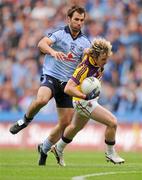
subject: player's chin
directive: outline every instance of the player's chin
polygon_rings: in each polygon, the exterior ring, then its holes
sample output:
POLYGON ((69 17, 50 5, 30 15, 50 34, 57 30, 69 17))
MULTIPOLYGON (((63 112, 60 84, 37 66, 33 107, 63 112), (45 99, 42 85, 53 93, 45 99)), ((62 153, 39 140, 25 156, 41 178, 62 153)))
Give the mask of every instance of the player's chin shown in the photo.
POLYGON ((79 32, 81 29, 81 27, 79 27, 72 29, 76 32, 79 32))

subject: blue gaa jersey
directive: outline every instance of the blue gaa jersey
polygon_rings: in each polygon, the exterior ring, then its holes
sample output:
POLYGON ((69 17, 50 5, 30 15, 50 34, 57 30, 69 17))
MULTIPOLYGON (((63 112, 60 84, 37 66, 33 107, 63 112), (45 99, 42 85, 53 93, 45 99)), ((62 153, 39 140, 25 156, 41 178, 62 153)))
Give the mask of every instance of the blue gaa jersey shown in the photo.
POLYGON ((72 75, 77 66, 81 61, 84 49, 90 47, 91 45, 90 41, 87 38, 87 37, 80 32, 78 36, 75 38, 73 38, 70 32, 70 30, 68 26, 66 26, 64 27, 59 29, 52 33, 49 33, 48 36, 53 42, 52 48, 57 51, 60 51, 66 54, 67 56, 68 57, 63 60, 58 60, 48 54, 46 54, 43 66, 43 74, 46 74, 51 76, 62 81, 67 82, 72 75))

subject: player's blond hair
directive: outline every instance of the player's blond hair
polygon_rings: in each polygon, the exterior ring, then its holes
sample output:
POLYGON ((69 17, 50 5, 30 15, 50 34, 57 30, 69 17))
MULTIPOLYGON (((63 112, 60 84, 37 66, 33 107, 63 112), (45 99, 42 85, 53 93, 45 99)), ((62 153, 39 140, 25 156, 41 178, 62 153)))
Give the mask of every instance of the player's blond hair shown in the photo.
POLYGON ((92 43, 92 45, 90 49, 90 55, 92 55, 96 58, 97 58, 103 55, 109 57, 112 55, 112 46, 110 42, 103 38, 99 37, 100 38, 95 38, 92 43))

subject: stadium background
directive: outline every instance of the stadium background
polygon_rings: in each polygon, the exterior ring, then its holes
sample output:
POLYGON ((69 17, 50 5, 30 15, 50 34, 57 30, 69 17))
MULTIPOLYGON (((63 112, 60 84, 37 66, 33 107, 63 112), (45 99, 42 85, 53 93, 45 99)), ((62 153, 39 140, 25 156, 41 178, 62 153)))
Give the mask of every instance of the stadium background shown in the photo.
MULTIPOLYGON (((111 111, 117 116, 119 124, 117 135, 117 145, 121 150, 128 151, 135 151, 142 150, 142 62, 142 13, 141 9, 142 3, 140 0, 2 0, 0 2, 0 90, 0 147, 18 147, 22 148, 33 147, 40 142, 47 136, 58 119, 54 99, 48 105, 43 108, 29 127, 15 136, 11 135, 8 131, 11 123, 22 117, 29 104, 36 94, 39 84, 41 69, 44 57, 37 48, 37 44, 40 39, 49 32, 65 24, 66 11, 70 5, 77 4, 85 7, 87 11, 87 17, 83 31, 91 40, 97 36, 102 36, 110 40, 113 46, 113 55, 106 66, 102 84, 102 90, 100 99, 100 103, 111 111)), ((70 148, 74 148, 100 150, 103 149, 104 133, 104 127, 91 122, 76 137, 70 148)))

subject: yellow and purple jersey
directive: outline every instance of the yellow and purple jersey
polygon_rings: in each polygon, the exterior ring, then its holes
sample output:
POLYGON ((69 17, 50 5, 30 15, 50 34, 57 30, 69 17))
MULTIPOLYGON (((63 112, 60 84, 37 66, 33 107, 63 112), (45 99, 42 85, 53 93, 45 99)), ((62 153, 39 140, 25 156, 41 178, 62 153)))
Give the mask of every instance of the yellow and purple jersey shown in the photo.
MULTIPOLYGON (((81 84, 83 80, 87 77, 93 76, 99 79, 100 79, 103 73, 104 68, 102 67, 100 67, 98 66, 93 58, 87 54, 85 54, 81 63, 78 65, 71 78, 78 86, 77 85, 78 90, 81 90, 80 84, 81 84)), ((73 100, 78 100, 81 98, 73 97, 73 100)))

